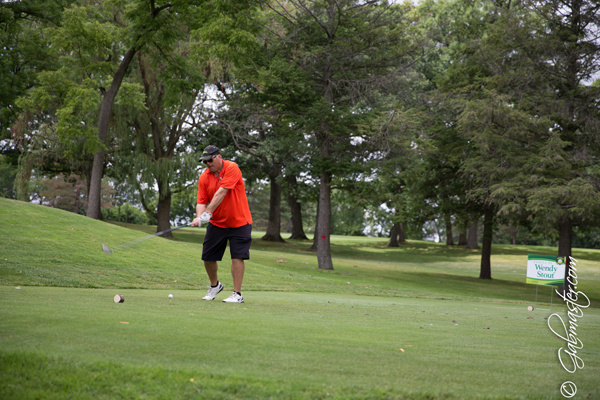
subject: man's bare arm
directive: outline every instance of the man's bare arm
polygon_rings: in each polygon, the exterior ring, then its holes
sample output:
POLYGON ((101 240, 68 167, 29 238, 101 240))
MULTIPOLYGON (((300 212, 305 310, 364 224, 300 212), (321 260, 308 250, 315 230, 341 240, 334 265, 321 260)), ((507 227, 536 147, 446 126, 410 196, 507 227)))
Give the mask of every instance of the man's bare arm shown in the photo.
POLYGON ((220 205, 223 200, 229 189, 219 188, 215 194, 212 200, 208 206, 205 204, 196 204, 196 210, 197 216, 192 222, 191 226, 202 226, 199 219, 202 214, 206 212, 210 214, 220 205))
MULTIPOLYGON (((226 189, 222 187, 218 189, 210 203, 206 208, 205 211, 209 213, 210 215, 219 206, 225 197, 229 189, 226 189)), ((200 215, 202 214, 197 214, 200 215)))

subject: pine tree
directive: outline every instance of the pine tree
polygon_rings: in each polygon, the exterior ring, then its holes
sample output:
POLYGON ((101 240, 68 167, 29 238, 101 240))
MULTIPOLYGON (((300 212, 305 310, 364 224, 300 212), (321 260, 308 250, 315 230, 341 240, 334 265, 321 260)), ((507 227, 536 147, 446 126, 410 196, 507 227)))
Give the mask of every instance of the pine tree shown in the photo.
POLYGON ((466 102, 460 118, 460 126, 481 154, 469 161, 470 170, 481 174, 479 193, 485 192, 503 215, 528 215, 535 229, 559 238, 558 256, 571 256, 573 227, 594 225, 600 221, 600 171, 597 167, 600 154, 600 117, 598 110, 600 87, 591 85, 591 78, 600 71, 600 13, 600 5, 591 2, 575 0, 545 0, 517 3, 501 2, 492 15, 495 23, 488 25, 486 34, 473 47, 473 58, 479 58, 479 67, 487 72, 476 83, 480 89, 466 102))

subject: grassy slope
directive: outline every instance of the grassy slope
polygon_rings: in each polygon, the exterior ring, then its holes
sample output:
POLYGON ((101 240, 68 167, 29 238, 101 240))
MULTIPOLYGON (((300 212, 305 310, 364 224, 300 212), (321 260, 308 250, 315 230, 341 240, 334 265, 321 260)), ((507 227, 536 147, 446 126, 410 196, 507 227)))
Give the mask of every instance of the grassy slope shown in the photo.
MULTIPOLYGON (((535 287, 524 284, 527 253, 555 254, 554 248, 499 245, 493 247, 492 270, 494 281, 478 280, 480 255, 478 251, 428 242, 413 242, 396 249, 387 248, 385 238, 333 237, 332 243, 335 271, 318 270, 316 256, 308 250, 310 243, 296 241, 283 245, 256 240, 253 244, 243 290, 304 291, 368 294, 408 297, 456 299, 497 299, 529 303, 535 300, 535 287)), ((155 237, 107 256, 101 249, 101 244, 106 243, 113 249, 145 236, 139 232, 46 207, 0 199, 0 215, 3 227, 0 236, 0 282, 10 285, 36 285, 70 287, 204 289, 207 282, 200 258, 204 229, 184 228, 174 232, 177 242, 155 237)), ((573 253, 581 262, 580 287, 595 303, 600 299, 600 250, 575 249, 573 253)), ((231 279, 227 269, 228 257, 226 253, 221 280, 231 288, 231 279)), ((550 288, 539 288, 539 300, 550 300, 550 288)), ((134 227, 149 235, 156 231, 151 227, 134 227)), ((257 232, 253 235, 258 239, 263 233, 257 232)))
MULTIPOLYGON (((596 381, 600 349, 594 338, 600 327, 600 312, 587 309, 578 331, 584 343, 585 368, 572 377, 564 377, 554 353, 561 344, 546 327, 547 312, 528 313, 523 305, 533 302, 535 288, 523 284, 527 253, 554 254, 556 249, 494 246, 493 272, 496 279, 488 283, 477 279, 478 253, 419 241, 397 249, 387 249, 382 239, 333 237, 335 272, 318 271, 314 254, 307 251, 308 243, 273 244, 256 241, 253 246, 244 287, 247 304, 234 308, 219 302, 199 302, 207 282, 199 261, 202 229, 183 229, 176 232, 177 242, 155 238, 111 255, 103 254, 100 243, 108 243, 112 248, 143 236, 138 232, 56 210, 0 199, 0 218, 3 228, 0 239, 0 285, 0 305, 0 391, 6 399, 34 397, 36 392, 60 388, 84 397, 128 398, 132 392, 157 397, 185 398, 201 392, 205 398, 318 398, 330 395, 341 398, 428 398, 559 398, 557 388, 561 380, 573 379, 585 394, 600 395, 596 381), (125 295, 126 303, 116 305, 111 300, 116 291, 125 295), (40 373, 48 374, 48 380, 36 380, 40 373), (172 302, 165 299, 168 292, 176 294, 172 302), (146 376, 156 376, 151 386, 146 376)), ((573 251, 580 260, 580 288, 596 302, 599 298, 600 251, 573 251)), ((222 280, 231 288, 229 273, 223 273, 222 280)))

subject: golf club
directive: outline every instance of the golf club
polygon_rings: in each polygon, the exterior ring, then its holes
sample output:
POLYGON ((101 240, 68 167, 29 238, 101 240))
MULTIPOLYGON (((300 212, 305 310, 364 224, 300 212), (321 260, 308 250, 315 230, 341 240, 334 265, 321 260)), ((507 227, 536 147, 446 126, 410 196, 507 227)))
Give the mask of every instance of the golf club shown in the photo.
POLYGON ((190 226, 190 224, 187 224, 180 226, 159 232, 130 242, 119 246, 111 250, 107 245, 103 243, 102 246, 103 251, 107 254, 111 254, 115 252, 124 248, 132 246, 136 244, 160 235, 182 228, 190 226))

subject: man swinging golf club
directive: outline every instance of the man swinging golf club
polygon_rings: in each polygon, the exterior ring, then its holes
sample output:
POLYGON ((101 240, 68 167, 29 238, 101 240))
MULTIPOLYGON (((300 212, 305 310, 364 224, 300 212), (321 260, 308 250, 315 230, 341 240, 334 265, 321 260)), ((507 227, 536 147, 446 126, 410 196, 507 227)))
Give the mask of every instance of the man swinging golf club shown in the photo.
POLYGON ((198 216, 192 221, 191 226, 200 226, 207 223, 207 230, 203 245, 202 259, 211 284, 207 294, 202 300, 213 300, 224 287, 219 281, 217 273, 218 267, 217 262, 222 260, 228 240, 232 262, 231 270, 233 278, 234 290, 232 294, 223 301, 229 303, 244 303, 241 288, 245 267, 244 260, 249 259, 249 250, 251 242, 252 219, 245 191, 245 187, 241 172, 236 163, 224 160, 220 154, 220 150, 215 146, 210 145, 205 148, 200 160, 208 166, 200 176, 198 182, 198 190, 196 210, 198 216))

